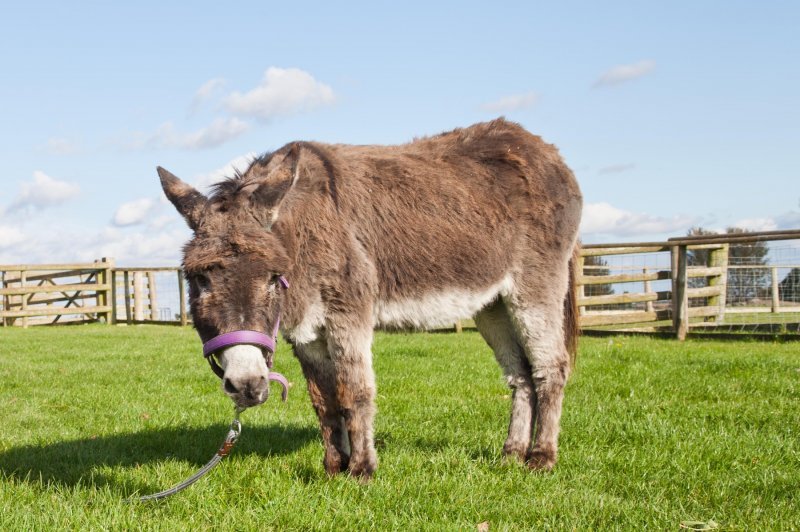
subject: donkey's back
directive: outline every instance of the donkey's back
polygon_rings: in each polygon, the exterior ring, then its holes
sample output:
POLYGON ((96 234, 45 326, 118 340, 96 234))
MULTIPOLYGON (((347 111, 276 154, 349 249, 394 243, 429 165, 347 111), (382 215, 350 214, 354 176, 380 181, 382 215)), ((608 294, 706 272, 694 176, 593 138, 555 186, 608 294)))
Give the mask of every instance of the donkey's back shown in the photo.
POLYGON ((549 262, 563 271, 574 247, 582 199, 576 181, 555 148, 515 124, 499 119, 397 146, 316 145, 328 157, 337 170, 338 221, 352 237, 347 246, 353 256, 364 258, 372 277, 363 281, 376 291, 374 314, 377 325, 422 328, 452 324, 456 319, 469 318, 499 296, 511 296, 516 275, 549 262))

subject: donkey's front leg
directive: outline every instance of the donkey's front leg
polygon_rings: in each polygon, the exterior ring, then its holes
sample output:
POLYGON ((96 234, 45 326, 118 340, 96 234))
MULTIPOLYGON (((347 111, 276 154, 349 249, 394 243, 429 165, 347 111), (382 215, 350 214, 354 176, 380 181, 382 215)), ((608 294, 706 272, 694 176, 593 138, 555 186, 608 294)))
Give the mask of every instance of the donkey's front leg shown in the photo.
POLYGON ((374 401, 376 393, 375 379, 372 367, 372 330, 371 323, 367 326, 355 326, 338 327, 334 324, 328 328, 328 349, 336 371, 336 386, 337 396, 349 437, 351 451, 349 469, 351 475, 368 481, 377 467, 377 455, 374 447, 373 424, 375 413, 374 401))
POLYGON ((311 400, 318 417, 325 451, 323 462, 324 468, 329 475, 334 475, 348 469, 350 458, 350 443, 336 392, 336 382, 334 365, 329 356, 325 339, 318 339, 312 342, 294 345, 294 350, 300 362, 307 384, 311 400))

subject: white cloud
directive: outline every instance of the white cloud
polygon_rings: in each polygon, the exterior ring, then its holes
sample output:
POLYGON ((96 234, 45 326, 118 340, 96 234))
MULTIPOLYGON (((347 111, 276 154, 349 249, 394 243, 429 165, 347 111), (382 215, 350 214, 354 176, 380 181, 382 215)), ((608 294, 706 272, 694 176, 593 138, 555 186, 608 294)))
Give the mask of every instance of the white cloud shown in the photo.
POLYGON ((197 110, 200 106, 208 101, 226 85, 226 80, 222 78, 212 78, 201 85, 194 94, 190 107, 190 111, 193 112, 197 110))
POLYGON ((73 155, 79 151, 79 147, 77 143, 65 138, 54 137, 49 139, 46 144, 46 148, 49 153, 57 155, 73 155))
POLYGON ((10 225, 0 225, 0 249, 6 249, 16 245, 26 240, 26 235, 20 228, 10 225))
POLYGON ((80 253, 78 260, 93 260, 100 257, 113 257, 118 265, 143 265, 170 266, 179 264, 182 246, 191 236, 189 229, 181 225, 170 231, 140 231, 130 232, 112 228, 108 228, 93 236, 80 253))
POLYGON ((194 186, 201 190, 206 189, 211 185, 224 179, 235 175, 237 171, 242 172, 248 168, 257 155, 253 151, 242 155, 231 160, 223 166, 208 173, 197 175, 192 180, 194 186))
POLYGON ((270 121, 276 117, 294 114, 311 110, 318 107, 332 104, 335 100, 334 92, 331 87, 314 79, 312 75, 302 70, 295 68, 286 69, 274 67, 270 67, 266 71, 261 84, 255 88, 245 93, 233 92, 225 100, 225 107, 232 113, 244 116, 251 116, 263 121, 270 121))
POLYGON ((241 135, 249 129, 249 124, 236 118, 230 118, 224 119, 220 118, 215 120, 210 126, 189 134, 184 135, 179 142, 180 147, 188 149, 201 149, 212 148, 220 145, 241 135))
POLYGON ((89 262, 102 257, 113 257, 118 265, 131 265, 172 266, 180 263, 182 245, 191 237, 191 231, 183 224, 176 224, 172 229, 157 231, 146 229, 133 230, 129 228, 106 227, 98 230, 94 230, 79 226, 57 227, 37 223, 40 227, 30 227, 26 234, 16 227, 0 226, 0 264, 29 263, 89 262), (7 244, 6 235, 12 235, 14 240, 7 244), (30 238, 34 233, 36 238, 30 238))
POLYGON ((778 225, 774 219, 770 218, 746 218, 731 224, 732 227, 749 230, 750 231, 773 231, 778 229, 778 225))
POLYGON ((534 92, 525 93, 507 96, 492 102, 486 103, 481 106, 482 110, 493 113, 501 113, 519 110, 531 107, 538 103, 540 96, 534 92))
POLYGON ((656 65, 655 61, 651 60, 644 60, 631 64, 621 65, 615 66, 608 70, 602 73, 593 85, 593 87, 610 86, 617 85, 643 76, 654 70, 656 65))
POLYGON ((161 230, 175 222, 179 219, 177 213, 170 215, 161 215, 154 218, 147 225, 148 229, 154 230, 156 231, 161 230))
POLYGON ((114 215, 113 220, 114 225, 120 227, 138 224, 144 222, 152 213, 153 209, 156 205, 156 201, 150 198, 142 198, 124 203, 119 207, 114 215))
POLYGON ((776 222, 777 226, 781 229, 800 229, 800 212, 796 211, 791 211, 782 214, 776 217, 776 222))
POLYGON ((598 170, 598 174, 605 174, 620 173, 628 171, 633 169, 637 166, 633 163, 622 163, 620 164, 615 164, 603 167, 598 170))
POLYGON ((8 208, 9 212, 27 207, 38 208, 40 209, 61 204, 76 196, 80 190, 78 185, 64 181, 60 181, 49 176, 43 172, 38 170, 33 172, 33 179, 29 182, 24 182, 20 184, 20 191, 17 197, 8 208))
POLYGON ((237 118, 219 118, 206 127, 190 133, 179 133, 172 122, 167 122, 163 124, 151 135, 145 138, 139 138, 132 143, 131 147, 140 149, 145 147, 156 148, 176 148, 190 150, 198 150, 214 148, 234 139, 246 132, 249 128, 249 124, 237 118))
POLYGON ((606 235, 616 237, 627 237, 641 235, 659 235, 669 233, 684 233, 690 227, 697 224, 697 218, 689 216, 675 216, 668 218, 654 216, 643 213, 636 213, 619 209, 605 202, 585 204, 581 225, 581 233, 585 235, 606 235))

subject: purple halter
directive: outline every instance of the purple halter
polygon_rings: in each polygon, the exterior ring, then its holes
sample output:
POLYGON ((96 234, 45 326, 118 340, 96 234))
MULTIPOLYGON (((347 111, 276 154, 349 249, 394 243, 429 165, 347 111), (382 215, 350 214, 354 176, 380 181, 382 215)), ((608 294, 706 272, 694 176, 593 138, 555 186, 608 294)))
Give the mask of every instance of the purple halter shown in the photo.
MULTIPOLYGON (((236 345, 254 345, 267 351, 271 356, 275 352, 280 322, 280 310, 279 308, 271 336, 252 330, 241 330, 224 333, 213 338, 203 345, 203 355, 208 361, 212 369, 220 378, 224 378, 224 372, 213 356, 222 349, 236 345)), ((286 378, 279 373, 270 371, 268 375, 268 380, 280 383, 282 387, 282 400, 287 401, 289 384, 286 378)), ((289 282, 281 275, 278 280, 284 289, 289 289, 289 282)), ((272 359, 270 355, 267 359, 267 365, 271 371, 272 359)))

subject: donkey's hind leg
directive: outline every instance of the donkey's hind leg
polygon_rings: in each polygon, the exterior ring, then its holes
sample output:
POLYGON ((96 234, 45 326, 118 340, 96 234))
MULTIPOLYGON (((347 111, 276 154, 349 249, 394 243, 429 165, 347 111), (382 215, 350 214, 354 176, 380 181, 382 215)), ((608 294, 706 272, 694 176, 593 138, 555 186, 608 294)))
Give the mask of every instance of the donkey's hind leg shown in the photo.
POLYGON ((323 462, 324 468, 328 474, 333 475, 348 469, 350 458, 350 443, 340 405, 337 398, 336 387, 335 369, 329 356, 325 339, 318 339, 312 342, 294 346, 294 350, 300 362, 306 380, 309 393, 312 403, 319 419, 325 452, 323 462))
POLYGON ((499 299, 475 315, 476 326, 488 345, 493 349, 495 357, 502 369, 508 385, 512 392, 511 414, 507 438, 503 447, 504 456, 516 458, 523 462, 527 459, 530 447, 536 398, 533 385, 531 368, 524 351, 517 340, 512 323, 504 303, 499 299))
POLYGON ((541 272, 536 281, 532 282, 533 275, 517 282, 516 287, 526 290, 511 295, 507 300, 509 313, 532 370, 532 379, 535 392, 535 434, 533 446, 527 457, 527 463, 532 469, 550 470, 556 464, 564 388, 570 371, 570 355, 565 344, 564 325, 564 295, 567 291, 568 279, 565 268, 564 274, 558 273, 547 278, 541 272))

